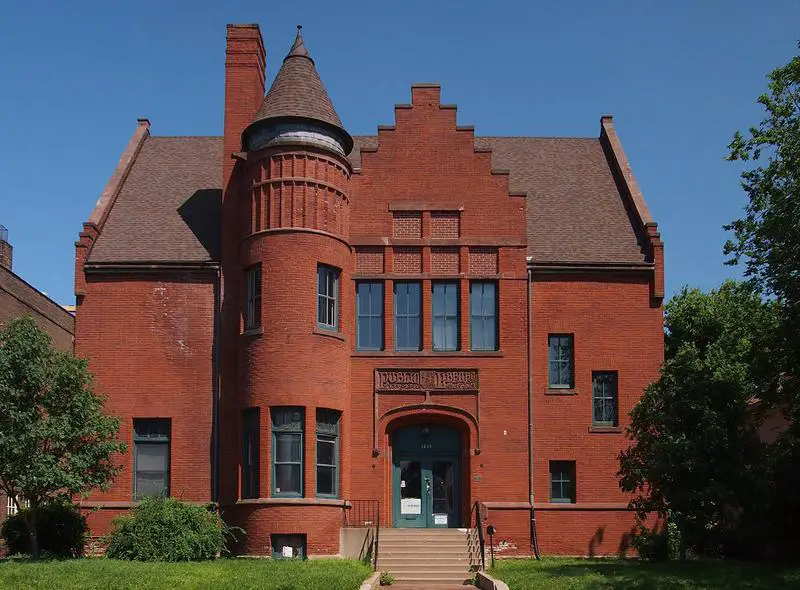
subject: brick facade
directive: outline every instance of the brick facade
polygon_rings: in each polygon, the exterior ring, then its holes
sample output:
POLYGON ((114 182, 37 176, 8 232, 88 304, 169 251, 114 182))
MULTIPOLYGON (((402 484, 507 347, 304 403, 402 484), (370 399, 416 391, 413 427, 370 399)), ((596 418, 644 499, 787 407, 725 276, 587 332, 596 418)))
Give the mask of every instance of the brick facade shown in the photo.
MULTIPOLYGON (((485 502, 501 554, 530 554, 532 508, 542 552, 553 554, 613 554, 626 547, 633 520, 615 477, 629 412, 662 363, 663 248, 609 121, 604 119, 600 139, 575 142, 595 157, 596 175, 624 235, 606 237, 626 243, 598 261, 565 221, 557 231, 574 241, 577 259, 541 258, 531 254, 545 250, 530 225, 546 204, 540 196, 514 187, 520 174, 495 166, 500 153, 480 146, 472 128, 457 126, 455 106, 442 104, 438 85, 413 85, 410 104, 395 107, 395 125, 380 127, 376 138, 360 138, 347 158, 349 137, 323 105, 304 137, 270 142, 242 154, 242 132, 248 142, 265 128, 281 134, 287 128, 254 115, 274 109, 277 91, 259 108, 264 89, 263 46, 256 26, 229 26, 225 118, 221 168, 221 247, 218 257, 169 259, 177 244, 152 253, 158 262, 94 259, 93 244, 105 232, 103 219, 115 217, 116 184, 81 236, 76 272, 78 353, 89 358, 100 389, 110 395, 109 407, 123 420, 122 438, 131 443, 133 418, 171 418, 170 494, 192 501, 217 501, 230 522, 248 530, 238 549, 249 554, 270 554, 272 534, 304 534, 310 555, 337 555, 342 514, 348 500, 378 500, 386 526, 396 522, 394 437, 404 427, 418 425, 453 429, 461 442, 456 481, 459 520, 449 526, 467 526, 474 502, 485 502), (302 409, 302 491, 284 498, 276 487, 273 420, 285 406, 302 409), (317 413, 320 409, 340 413, 335 497, 317 495, 317 413), (397 351, 395 283, 420 283, 420 349, 397 351), (433 287, 444 279, 457 288, 457 343, 443 351, 435 350, 433 287), (574 340, 574 383, 568 388, 548 387, 548 334, 569 334, 574 340), (619 424, 592 427, 594 371, 616 371, 619 424), (497 345, 481 351, 471 289, 488 281, 496 291, 497 345), (258 497, 244 497, 243 411, 258 407, 258 497), (550 502, 550 461, 574 461, 576 488, 573 502, 550 502), (334 269, 336 309, 333 328, 320 321, 319 268, 334 269), (260 327, 244 329, 248 291, 243 272, 260 267, 260 327), (382 346, 360 346, 359 319, 363 313, 382 314, 382 346), (362 281, 383 285, 383 298, 367 313, 355 294, 362 281), (394 370, 401 385, 381 386, 381 376, 394 370)), ((110 517, 132 505, 132 458, 119 457, 123 471, 110 490, 87 500, 94 535, 106 531, 110 517)), ((284 67, 309 68, 296 43, 284 67)), ((121 178, 136 178, 136 163, 123 160, 121 178)), ((131 139, 134 146, 154 142, 147 134, 131 139)))

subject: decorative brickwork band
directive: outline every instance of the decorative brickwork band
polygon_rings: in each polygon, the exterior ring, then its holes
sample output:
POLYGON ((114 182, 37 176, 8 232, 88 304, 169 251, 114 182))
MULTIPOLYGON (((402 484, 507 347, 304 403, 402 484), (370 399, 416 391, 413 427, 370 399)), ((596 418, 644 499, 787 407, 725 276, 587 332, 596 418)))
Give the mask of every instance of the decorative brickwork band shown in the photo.
POLYGON ((375 369, 375 392, 413 391, 458 392, 479 391, 478 369, 473 369, 375 369))
POLYGON ((422 235, 422 217, 420 212, 395 212, 393 215, 393 237, 403 239, 420 239, 422 235))
POLYGON ((422 271, 422 253, 420 248, 410 247, 396 247, 393 253, 393 272, 400 274, 420 274, 422 271))
POLYGON ((458 239, 460 236, 460 216, 459 212, 439 211, 431 212, 431 239, 458 239))
POLYGON ((460 271, 460 264, 458 248, 452 247, 431 247, 431 273, 438 275, 457 275, 460 271))
POLYGON ((480 274, 491 275, 497 274, 498 270, 498 253, 497 248, 491 247, 474 247, 469 249, 469 257, 470 273, 480 275, 480 274))
POLYGON ((384 249, 381 247, 363 247, 356 250, 356 272, 368 274, 380 274, 384 273, 384 249))

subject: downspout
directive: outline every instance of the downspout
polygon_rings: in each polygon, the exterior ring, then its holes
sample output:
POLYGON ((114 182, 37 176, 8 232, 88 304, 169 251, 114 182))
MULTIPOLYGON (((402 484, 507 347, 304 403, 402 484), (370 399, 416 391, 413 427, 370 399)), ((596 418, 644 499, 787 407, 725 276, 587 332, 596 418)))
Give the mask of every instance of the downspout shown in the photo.
MULTIPOLYGON (((534 419, 533 396, 532 349, 532 322, 533 318, 532 309, 532 283, 533 277, 532 270, 527 268, 527 365, 528 427, 528 446, 529 456, 528 465, 529 469, 528 486, 528 493, 530 508, 530 527, 531 547, 536 559, 540 560, 540 555, 537 535, 534 502, 534 469, 533 465, 534 453, 534 419)), ((532 261, 529 256, 527 262, 532 261)))
POLYGON ((214 314, 212 368, 212 479, 212 502, 219 508, 219 489, 220 425, 220 352, 221 288, 221 267, 217 264, 215 270, 214 295, 214 314))

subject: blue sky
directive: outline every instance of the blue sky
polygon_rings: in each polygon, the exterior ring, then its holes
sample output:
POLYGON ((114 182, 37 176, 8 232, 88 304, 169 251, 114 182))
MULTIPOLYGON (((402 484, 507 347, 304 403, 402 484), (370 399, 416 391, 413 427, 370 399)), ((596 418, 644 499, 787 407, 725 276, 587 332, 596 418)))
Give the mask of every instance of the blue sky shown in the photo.
POLYGON ((800 18, 800 1, 751 2, 726 0, 510 2, 379 1, 223 2, 140 2, 65 2, 7 3, 0 11, 0 118, 0 223, 10 229, 15 272, 62 304, 73 303, 73 244, 134 129, 137 116, 148 116, 156 135, 218 135, 222 130, 225 23, 259 22, 267 45, 267 75, 270 82, 293 39, 295 25, 302 22, 306 41, 341 118, 352 134, 374 134, 377 125, 393 123, 393 104, 409 101, 412 82, 441 82, 443 102, 457 103, 459 124, 472 124, 483 135, 598 136, 600 114, 611 114, 645 197, 666 241, 666 277, 668 294, 686 283, 708 289, 739 272, 723 265, 724 223, 738 216, 746 200, 739 186, 737 165, 723 161, 733 131, 757 122, 762 114, 754 100, 766 88, 765 74, 796 55, 800 18))

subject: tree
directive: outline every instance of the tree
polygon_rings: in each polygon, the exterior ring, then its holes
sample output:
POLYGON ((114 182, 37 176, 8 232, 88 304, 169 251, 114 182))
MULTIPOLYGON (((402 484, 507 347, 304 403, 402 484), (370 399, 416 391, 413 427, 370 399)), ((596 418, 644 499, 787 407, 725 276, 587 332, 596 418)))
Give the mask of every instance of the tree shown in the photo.
POLYGON ((643 519, 649 512, 670 518, 677 525, 685 546, 709 546, 715 544, 723 531, 730 530, 750 509, 764 489, 760 471, 765 451, 755 432, 758 415, 758 395, 772 380, 770 366, 771 338, 778 321, 776 304, 762 300, 749 284, 729 281, 710 293, 684 288, 665 307, 666 341, 666 360, 659 380, 650 385, 632 412, 628 434, 633 444, 620 455, 620 487, 624 492, 637 494, 630 504, 643 519))
MULTIPOLYGON (((749 129, 747 136, 737 131, 729 147, 729 159, 736 161, 761 161, 761 165, 741 172, 742 186, 749 198, 744 217, 724 227, 734 232, 734 238, 725 244, 725 253, 731 256, 729 265, 745 261, 746 275, 757 289, 779 301, 782 317, 780 331, 783 354, 774 359, 782 364, 784 401, 798 395, 800 376, 800 56, 795 56, 788 63, 769 74, 768 92, 757 98, 767 113, 758 125, 749 129)), ((789 406, 794 412, 794 424, 800 431, 800 404, 796 396, 789 406)))
POLYGON ((67 500, 98 487, 105 490, 119 469, 112 462, 112 454, 126 451, 126 446, 117 441, 118 419, 102 413, 103 400, 93 393, 86 362, 52 348, 49 336, 38 328, 31 317, 11 321, 0 333, 0 469, 0 488, 19 505, 23 497, 29 504, 29 508, 23 511, 34 558, 38 558, 40 553, 37 535, 37 514, 41 505, 58 500, 67 500))

